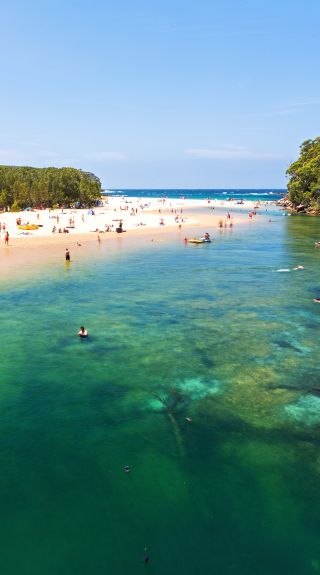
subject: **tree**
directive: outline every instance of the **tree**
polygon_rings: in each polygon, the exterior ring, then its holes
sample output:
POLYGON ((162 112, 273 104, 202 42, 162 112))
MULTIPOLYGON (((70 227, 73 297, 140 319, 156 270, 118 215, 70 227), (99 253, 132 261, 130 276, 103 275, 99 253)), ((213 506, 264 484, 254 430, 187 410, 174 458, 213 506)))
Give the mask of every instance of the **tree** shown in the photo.
POLYGON ((315 211, 320 212, 320 136, 312 140, 308 140, 303 143, 300 148, 300 157, 288 167, 287 173, 290 177, 288 184, 289 199, 295 207, 300 204, 315 211))
POLYGON ((22 206, 20 208, 31 207, 51 207, 57 204, 67 207, 73 205, 88 207, 94 205, 99 198, 101 193, 101 182, 95 175, 75 168, 41 168, 10 166, 0 166, 0 207, 22 206))

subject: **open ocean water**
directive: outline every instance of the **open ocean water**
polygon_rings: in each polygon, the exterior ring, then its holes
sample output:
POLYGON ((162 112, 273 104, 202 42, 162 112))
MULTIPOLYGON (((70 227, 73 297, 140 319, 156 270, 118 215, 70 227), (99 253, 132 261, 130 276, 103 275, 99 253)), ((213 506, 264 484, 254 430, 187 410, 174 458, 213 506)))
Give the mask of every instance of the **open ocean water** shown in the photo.
POLYGON ((271 201, 275 202, 284 197, 287 191, 283 189, 124 189, 122 190, 106 190, 106 193, 128 197, 159 198, 165 197, 169 199, 177 198, 194 199, 217 199, 226 200, 229 198, 257 201, 271 201))
POLYGON ((119 250, 116 257, 77 262, 51 268, 42 277, 0 287, 1 304, 0 473, 0 572, 4 575, 117 575, 146 573, 164 575, 208 573, 247 575, 313 575, 320 572, 320 398, 314 388, 320 387, 319 353, 320 306, 311 300, 320 296, 320 252, 313 244, 320 236, 319 218, 277 216, 270 223, 214 231, 215 241, 210 245, 150 242, 143 250, 119 250), (82 341, 75 335, 81 323, 89 328, 90 338, 82 341), (291 270, 300 263, 305 270, 291 270))

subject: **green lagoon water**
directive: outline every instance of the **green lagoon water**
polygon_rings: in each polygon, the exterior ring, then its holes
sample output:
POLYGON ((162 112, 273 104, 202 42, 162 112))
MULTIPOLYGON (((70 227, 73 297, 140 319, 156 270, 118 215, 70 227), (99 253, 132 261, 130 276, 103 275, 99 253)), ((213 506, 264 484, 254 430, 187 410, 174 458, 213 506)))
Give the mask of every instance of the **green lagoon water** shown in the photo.
POLYGON ((313 247, 320 234, 319 219, 277 216, 271 224, 223 230, 212 245, 186 246, 179 242, 149 244, 142 250, 119 249, 114 259, 107 254, 94 261, 72 262, 70 268, 57 265, 40 278, 1 287, 1 320, 0 453, 1 463, 0 486, 0 574, 5 575, 70 575, 175 574, 304 575, 320 573, 320 397, 307 392, 320 385, 318 360, 320 307, 311 300, 320 295, 320 252, 313 247), (88 326, 91 337, 81 342, 75 335, 80 324, 88 326), (276 272, 302 263, 304 271, 276 272), (125 464, 131 466, 131 473, 123 473, 125 464), (144 554, 150 557, 148 565, 143 562, 144 554))

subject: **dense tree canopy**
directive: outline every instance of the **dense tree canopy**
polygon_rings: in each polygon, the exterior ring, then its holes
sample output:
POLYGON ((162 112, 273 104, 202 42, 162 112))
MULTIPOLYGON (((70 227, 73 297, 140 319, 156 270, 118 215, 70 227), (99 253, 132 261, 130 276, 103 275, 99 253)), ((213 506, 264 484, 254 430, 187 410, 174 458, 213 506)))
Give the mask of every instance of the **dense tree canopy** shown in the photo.
POLYGON ((76 205, 86 206, 90 206, 100 197, 101 189, 101 182, 95 175, 75 168, 42 168, 7 166, 0 166, 0 207, 18 210, 28 207, 51 207, 55 205, 64 206, 76 205))
POLYGON ((300 157, 288 167, 287 173, 290 179, 288 183, 289 199, 295 206, 302 204, 306 207, 308 207, 317 212, 320 212, 320 137, 315 138, 317 139, 304 141, 300 148, 300 157))

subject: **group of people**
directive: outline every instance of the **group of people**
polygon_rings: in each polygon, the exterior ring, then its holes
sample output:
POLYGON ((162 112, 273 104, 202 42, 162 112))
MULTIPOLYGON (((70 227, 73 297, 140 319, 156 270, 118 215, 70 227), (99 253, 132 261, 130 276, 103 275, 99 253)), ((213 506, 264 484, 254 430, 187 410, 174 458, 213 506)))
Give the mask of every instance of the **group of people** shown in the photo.
MULTIPOLYGON (((219 228, 224 228, 222 227, 226 228, 228 224, 226 223, 228 222, 223 222, 222 218, 220 221, 219 219, 219 228)), ((231 219, 229 222, 229 227, 231 228, 233 227, 233 223, 231 219)))
MULTIPOLYGON (((69 233, 69 230, 66 228, 59 228, 58 231, 58 233, 69 233)), ((55 225, 54 225, 52 229, 52 233, 56 233, 57 229, 55 225)))

